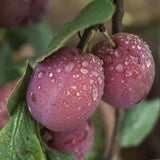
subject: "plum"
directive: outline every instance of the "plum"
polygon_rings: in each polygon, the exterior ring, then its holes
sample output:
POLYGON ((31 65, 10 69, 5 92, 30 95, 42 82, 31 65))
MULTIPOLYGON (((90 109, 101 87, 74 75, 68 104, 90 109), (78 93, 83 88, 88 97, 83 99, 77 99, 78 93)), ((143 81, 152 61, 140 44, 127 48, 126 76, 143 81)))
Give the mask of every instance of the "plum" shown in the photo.
POLYGON ((51 136, 53 137, 53 141, 52 141, 47 145, 51 148, 62 152, 66 152, 71 153, 75 155, 77 155, 76 156, 75 160, 83 160, 86 155, 89 151, 92 145, 94 137, 94 129, 91 121, 89 120, 86 121, 86 122, 82 124, 78 127, 73 130, 72 130, 65 132, 50 132, 51 136))
POLYGON ((63 47, 55 52, 38 64, 35 68, 28 86, 27 93, 27 102, 31 115, 39 122, 49 129, 53 131, 65 131, 70 130, 75 128, 88 119, 90 115, 94 112, 99 103, 103 93, 104 81, 104 73, 102 65, 102 61, 98 57, 88 53, 84 54, 85 55, 80 54, 80 50, 76 48, 72 47, 63 47))
POLYGON ((13 90, 17 82, 17 80, 16 80, 9 82, 5 84, 1 87, 0 88, 0 128, 2 128, 6 125, 10 118, 10 117, 7 111, 6 106, 8 98, 13 90))
POLYGON ((48 9, 50 0, 32 0, 31 3, 28 13, 26 15, 20 23, 22 25, 27 26, 38 23, 38 21, 39 23, 42 17, 46 12, 48 9))
POLYGON ((98 43, 93 47, 92 52, 103 60, 104 64, 103 64, 105 79, 105 84, 103 98, 104 100, 112 105, 117 108, 127 108, 132 107, 141 101, 146 97, 150 90, 154 79, 155 71, 155 67, 154 62, 151 51, 150 51, 149 47, 142 39, 135 35, 127 33, 119 33, 112 36, 112 38, 115 43, 117 47, 113 49, 106 40, 98 43))
POLYGON ((15 1, 11 0, 1 0, 0 3, 0 27, 11 27, 19 23, 24 17, 28 11, 31 1, 32 0, 13 0, 15 1))

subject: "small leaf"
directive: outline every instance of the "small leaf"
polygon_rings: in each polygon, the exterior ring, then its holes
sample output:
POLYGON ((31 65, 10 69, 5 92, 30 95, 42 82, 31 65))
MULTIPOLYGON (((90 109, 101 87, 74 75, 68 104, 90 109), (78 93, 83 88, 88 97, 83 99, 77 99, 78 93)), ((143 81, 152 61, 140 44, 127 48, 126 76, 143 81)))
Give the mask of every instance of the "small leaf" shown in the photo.
POLYGON ((27 107, 25 101, 21 100, 19 102, 15 112, 14 113, 10 119, 8 123, 0 132, 0 159, 5 160, 45 160, 39 141, 36 135, 32 120, 27 107))
POLYGON ((11 116, 12 116, 17 107, 19 103, 19 101, 22 101, 20 100, 25 98, 26 90, 28 82, 29 81, 33 70, 31 66, 28 64, 26 68, 26 72, 24 74, 18 82, 15 88, 8 99, 7 105, 7 109, 10 115, 11 116))
POLYGON ((151 131, 156 122, 157 119, 159 115, 160 107, 160 100, 158 99, 157 99, 150 101, 146 100, 144 101, 132 108, 128 109, 127 110, 123 119, 122 122, 120 130, 120 146, 124 147, 135 146, 139 145, 146 137, 151 131))
POLYGON ((112 3, 108 0, 94 0, 94 1, 88 4, 85 8, 81 10, 77 16, 71 21, 65 24, 53 38, 45 53, 45 55, 39 58, 38 61, 42 61, 44 58, 58 49, 62 46, 64 42, 65 42, 73 35, 77 32, 81 30, 91 26, 97 24, 101 23, 105 21, 111 17, 114 11, 114 7, 112 3))
POLYGON ((69 153, 58 152, 58 151, 50 149, 51 148, 47 148, 46 151, 47 160, 74 160, 75 157, 76 156, 69 153))

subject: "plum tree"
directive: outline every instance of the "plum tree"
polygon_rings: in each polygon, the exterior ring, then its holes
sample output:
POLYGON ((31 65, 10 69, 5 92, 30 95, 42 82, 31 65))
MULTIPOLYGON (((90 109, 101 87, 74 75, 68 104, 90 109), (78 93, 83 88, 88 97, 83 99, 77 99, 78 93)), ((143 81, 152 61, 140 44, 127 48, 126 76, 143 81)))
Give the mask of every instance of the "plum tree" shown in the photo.
POLYGON ((94 136, 94 131, 93 126, 90 120, 86 120, 88 121, 84 123, 77 128, 76 128, 73 130, 65 132, 50 132, 52 137, 53 137, 53 141, 52 141, 47 145, 53 149, 63 152, 66 152, 71 153, 76 155, 76 156, 75 160, 83 160, 86 155, 90 149, 92 145, 94 136))
POLYGON ((10 117, 7 111, 6 106, 6 105, 8 98, 9 97, 17 82, 17 80, 15 80, 10 82, 9 82, 5 84, 1 87, 0 88, 0 128, 2 128, 6 125, 10 118, 10 117))
POLYGON ((29 6, 29 10, 26 15, 23 19, 20 24, 23 25, 31 25, 39 22, 44 14, 45 14, 49 6, 49 1, 51 0, 32 0, 31 3, 30 8, 29 6))
POLYGON ((98 57, 88 53, 88 54, 81 55, 79 49, 71 47, 63 47, 48 57, 43 61, 39 63, 35 68, 31 79, 28 86, 27 93, 27 103, 30 111, 33 117, 39 122, 49 129, 55 131, 65 131, 73 129, 88 119, 90 115, 94 112, 99 103, 103 93, 104 83, 104 73, 102 65, 102 61, 98 57))
POLYGON ((0 2, 0 27, 11 27, 19 23, 24 17, 28 11, 31 1, 32 0, 18 0, 12 1, 14 0, 4 0, 0 2))
POLYGON ((99 57, 104 61, 103 68, 104 66, 105 83, 103 99, 107 102, 114 106, 118 108, 128 108, 134 106, 145 98, 150 90, 154 79, 155 69, 153 58, 150 50, 148 45, 141 39, 137 36, 127 33, 119 33, 112 36, 112 38, 115 43, 117 47, 115 49, 111 47, 107 41, 103 41, 96 44, 93 48, 92 52, 99 57))

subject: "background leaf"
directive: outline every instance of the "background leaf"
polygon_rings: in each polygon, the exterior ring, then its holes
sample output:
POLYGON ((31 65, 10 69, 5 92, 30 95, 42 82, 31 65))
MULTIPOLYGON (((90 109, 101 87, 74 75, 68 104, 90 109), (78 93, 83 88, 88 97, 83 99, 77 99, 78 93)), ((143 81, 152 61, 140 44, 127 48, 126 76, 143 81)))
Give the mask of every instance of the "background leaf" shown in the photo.
POLYGON ((157 99, 150 101, 146 100, 144 101, 132 108, 128 109, 127 110, 123 119, 122 122, 120 130, 120 146, 125 147, 134 146, 139 145, 150 132, 152 129, 159 115, 160 107, 160 100, 158 99, 157 99))
POLYGON ((45 57, 55 51, 63 45, 63 43, 67 41, 72 35, 81 30, 93 25, 101 23, 105 21, 111 17, 114 11, 114 7, 112 3, 108 0, 94 0, 94 1, 90 3, 83 9, 79 13, 73 20, 67 23, 56 33, 46 51, 44 56, 40 57, 38 60, 38 61, 42 61, 45 57))
POLYGON ((75 157, 76 156, 69 153, 58 152, 58 151, 47 148, 46 151, 47 160, 74 160, 75 157))
POLYGON ((6 82, 9 81, 14 80, 18 77, 20 76, 20 75, 16 67, 17 63, 16 65, 14 61, 13 60, 13 58, 11 53, 11 49, 9 45, 10 44, 3 44, 5 45, 1 45, 0 48, 0 76, 1 74, 0 79, 0 86, 6 82))
POLYGON ((15 27, 11 30, 10 31, 8 36, 9 38, 9 42, 13 50, 17 50, 25 43, 30 43, 33 47, 35 51, 35 56, 32 58, 35 58, 43 54, 48 45, 51 40, 53 36, 53 34, 50 30, 48 26, 45 22, 44 22, 39 23, 39 24, 27 27, 21 27, 19 26, 15 27))
POLYGON ((42 152, 40 144, 36 135, 32 120, 25 102, 26 101, 20 100, 15 112, 14 113, 10 119, 8 123, 0 132, 0 158, 4 160, 44 160, 43 152, 42 152))

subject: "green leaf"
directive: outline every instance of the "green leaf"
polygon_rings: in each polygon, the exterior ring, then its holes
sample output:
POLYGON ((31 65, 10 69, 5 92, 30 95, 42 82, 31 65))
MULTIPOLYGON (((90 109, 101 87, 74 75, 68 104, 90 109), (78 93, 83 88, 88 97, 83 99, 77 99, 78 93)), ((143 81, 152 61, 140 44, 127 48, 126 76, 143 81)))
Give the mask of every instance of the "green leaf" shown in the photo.
POLYGON ((27 107, 25 101, 21 100, 19 102, 15 112, 14 113, 10 119, 8 124, 0 131, 0 159, 5 160, 45 160, 43 154, 39 141, 36 135, 32 120, 27 107))
POLYGON ((65 42, 73 35, 77 32, 81 30, 91 26, 97 24, 104 22, 111 17, 114 11, 114 7, 112 3, 108 0, 94 0, 94 1, 88 4, 85 8, 81 10, 77 16, 71 21, 65 24, 53 38, 45 53, 45 55, 39 58, 38 61, 41 61, 47 56, 61 47, 63 44, 65 42))
POLYGON ((160 100, 158 99, 157 99, 150 101, 146 100, 144 101, 132 108, 128 109, 127 110, 123 119, 122 122, 120 130, 120 146, 124 147, 135 146, 139 145, 146 137, 151 131, 159 115, 160 107, 160 100))
POLYGON ((50 149, 51 148, 47 148, 46 151, 47 160, 74 160, 75 157, 76 156, 69 153, 58 152, 58 151, 50 149))
POLYGON ((9 41, 13 49, 16 50, 20 48, 24 43, 30 43, 33 47, 36 53, 36 56, 35 54, 34 58, 38 57, 43 54, 48 45, 51 40, 53 36, 53 34, 50 30, 46 23, 44 22, 43 22, 36 25, 35 25, 27 27, 22 27, 18 26, 13 28, 9 33, 9 41))
POLYGON ((25 99, 26 90, 28 82, 29 81, 33 70, 31 66, 28 64, 26 68, 26 72, 24 74, 18 82, 15 88, 12 93, 8 99, 7 105, 7 109, 10 115, 12 116, 14 113, 14 112, 16 109, 19 103, 19 101, 22 101, 20 100, 25 99))

